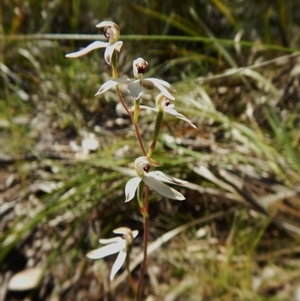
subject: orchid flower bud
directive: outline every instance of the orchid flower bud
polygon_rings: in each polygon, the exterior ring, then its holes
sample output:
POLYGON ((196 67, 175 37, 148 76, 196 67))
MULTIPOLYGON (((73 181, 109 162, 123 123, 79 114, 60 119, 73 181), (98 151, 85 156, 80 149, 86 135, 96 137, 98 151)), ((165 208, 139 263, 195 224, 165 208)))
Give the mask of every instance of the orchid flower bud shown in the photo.
POLYGON ((158 112, 163 112, 165 107, 166 97, 162 94, 161 93, 157 95, 156 100, 156 107, 158 112))
POLYGON ((103 28, 104 26, 104 36, 109 39, 109 44, 113 44, 118 41, 118 40, 120 36, 120 30, 117 24, 113 22, 109 21, 104 21, 96 25, 97 28, 103 28))
POLYGON ((133 241, 133 240, 137 234, 137 230, 132 231, 130 228, 126 227, 120 227, 114 230, 113 229, 113 233, 117 234, 121 234, 123 239, 126 241, 126 245, 129 246, 133 241))
POLYGON ((136 172, 139 177, 143 178, 144 174, 149 172, 150 168, 150 164, 147 158, 148 157, 140 157, 135 160, 135 168, 136 172))
POLYGON ((133 61, 133 73, 135 78, 137 78, 141 79, 143 76, 148 65, 148 62, 143 59, 141 57, 133 61))

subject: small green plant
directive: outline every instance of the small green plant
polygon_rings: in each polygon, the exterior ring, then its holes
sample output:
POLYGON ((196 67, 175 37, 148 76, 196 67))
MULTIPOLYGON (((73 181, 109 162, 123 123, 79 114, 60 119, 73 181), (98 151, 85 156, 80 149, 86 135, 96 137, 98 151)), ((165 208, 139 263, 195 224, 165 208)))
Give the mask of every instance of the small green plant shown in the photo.
POLYGON ((125 187, 125 202, 132 200, 136 193, 140 211, 143 217, 144 225, 143 253, 144 257, 141 268, 140 275, 137 285, 135 285, 130 275, 129 264, 129 258, 130 246, 133 240, 138 234, 137 230, 132 230, 127 227, 120 227, 113 232, 123 236, 106 240, 108 239, 100 239, 99 243, 108 245, 90 252, 86 255, 92 259, 98 259, 115 253, 119 253, 110 275, 110 280, 112 280, 127 258, 126 262, 129 282, 136 295, 136 300, 141 300, 142 292, 142 286, 147 258, 147 247, 149 231, 149 198, 150 188, 166 198, 182 201, 186 198, 179 192, 165 184, 185 185, 186 182, 171 176, 167 175, 160 171, 150 171, 151 166, 157 167, 160 164, 152 158, 160 132, 164 114, 166 113, 184 121, 188 122, 191 127, 196 127, 190 120, 180 113, 175 110, 173 102, 175 98, 172 93, 176 93, 175 88, 167 82, 163 80, 155 78, 144 78, 144 74, 149 64, 142 58, 138 58, 133 61, 133 71, 134 79, 124 78, 118 78, 118 54, 123 46, 123 42, 119 41, 120 31, 118 25, 109 21, 104 21, 95 26, 98 28, 104 28, 104 35, 108 40, 108 42, 96 41, 79 51, 65 55, 69 58, 76 58, 84 55, 95 49, 101 48, 105 48, 104 57, 107 64, 111 66, 112 70, 112 78, 103 84, 95 95, 103 94, 111 88, 115 88, 119 100, 132 122, 142 155, 135 160, 135 170, 132 172, 137 175, 129 180, 125 187), (153 138, 148 151, 146 152, 145 143, 140 133, 138 120, 141 109, 150 110, 156 113, 156 117, 153 138), (143 94, 143 85, 153 85, 159 92, 156 98, 156 108, 140 105, 143 94), (119 86, 126 83, 128 92, 134 102, 132 107, 128 107, 123 98, 119 86))

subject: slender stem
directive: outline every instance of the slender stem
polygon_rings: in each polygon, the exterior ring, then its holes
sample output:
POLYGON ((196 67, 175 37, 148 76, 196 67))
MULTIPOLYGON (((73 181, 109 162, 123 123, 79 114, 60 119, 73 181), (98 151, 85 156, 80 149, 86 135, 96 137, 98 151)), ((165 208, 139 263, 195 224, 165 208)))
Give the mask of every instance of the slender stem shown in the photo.
POLYGON ((141 300, 143 281, 147 263, 147 250, 148 246, 149 228, 149 215, 148 211, 149 207, 149 187, 145 184, 144 190, 145 194, 143 211, 142 212, 144 220, 144 227, 143 248, 143 259, 142 263, 138 282, 137 293, 137 299, 135 300, 139 301, 141 300))
POLYGON ((118 79, 118 75, 117 60, 117 56, 116 51, 114 51, 112 57, 112 77, 116 79, 117 77, 118 79))
MULTIPOLYGON (((144 222, 144 231, 143 252, 143 261, 141 267, 137 290, 137 301, 141 300, 143 281, 147 263, 147 251, 149 232, 149 188, 146 184, 144 187, 145 196, 144 197, 144 205, 145 206, 141 207, 141 201, 139 201, 141 212, 143 216, 144 222)), ((150 158, 155 150, 156 144, 160 130, 163 118, 163 112, 158 112, 155 125, 153 140, 149 150, 146 157, 150 158)))
POLYGON ((143 144, 141 136, 139 132, 139 129, 137 124, 133 123, 135 130, 137 139, 138 139, 142 152, 144 156, 147 156, 147 154, 143 144))
POLYGON ((136 123, 138 123, 138 119, 140 110, 139 103, 139 99, 135 99, 134 106, 134 117, 133 119, 134 123, 138 124, 136 123))
POLYGON ((130 112, 123 99, 118 85, 116 87, 116 91, 119 99, 126 112, 129 116, 131 120, 135 130, 136 136, 140 145, 140 147, 144 156, 147 156, 146 150, 145 150, 140 133, 139 134, 139 129, 138 124, 134 122, 134 118, 131 112, 130 112))
POLYGON ((161 124, 162 124, 163 116, 163 112, 158 111, 156 118, 155 127, 154 131, 153 140, 150 146, 149 150, 147 154, 147 157, 150 158, 155 150, 156 144, 160 130, 161 124))
MULTIPOLYGON (((116 89, 116 91, 119 99, 123 107, 130 118, 134 127, 135 132, 143 154, 145 156, 147 155, 142 140, 141 136, 139 132, 139 128, 137 122, 138 115, 136 116, 137 111, 135 108, 135 116, 132 115, 132 114, 126 105, 121 94, 119 86, 117 84, 116 89)), ((117 60, 117 55, 115 50, 112 57, 112 74, 113 78, 117 78, 118 77, 117 60)))
POLYGON ((137 198, 138 202, 141 212, 142 213, 143 213, 144 203, 143 195, 144 189, 145 184, 142 180, 139 184, 138 188, 137 189, 137 198))
POLYGON ((126 112, 129 116, 131 120, 133 120, 133 116, 132 114, 126 105, 122 97, 120 90, 119 85, 116 86, 116 91, 119 99, 126 112))

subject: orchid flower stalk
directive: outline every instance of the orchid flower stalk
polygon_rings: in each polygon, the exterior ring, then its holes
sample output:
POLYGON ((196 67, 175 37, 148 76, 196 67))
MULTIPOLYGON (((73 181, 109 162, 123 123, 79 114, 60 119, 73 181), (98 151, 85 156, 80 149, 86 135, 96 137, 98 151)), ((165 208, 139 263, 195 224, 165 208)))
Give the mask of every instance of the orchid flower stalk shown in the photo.
POLYGON ((188 123, 191 127, 196 128, 196 126, 185 116, 175 110, 174 105, 176 89, 166 81, 156 78, 150 78, 144 77, 148 65, 147 61, 140 57, 134 60, 132 64, 133 72, 133 78, 124 77, 118 78, 118 68, 117 59, 123 45, 123 41, 119 41, 120 33, 119 26, 113 22, 109 21, 103 21, 96 25, 97 28, 104 28, 104 36, 108 41, 96 41, 81 50, 67 54, 66 58, 77 58, 87 54, 94 50, 104 48, 104 60, 112 69, 112 78, 102 84, 95 95, 101 95, 111 89, 115 89, 119 100, 132 122, 139 145, 141 149, 142 155, 135 159, 134 166, 134 172, 135 176, 128 181, 125 186, 125 203, 131 201, 136 195, 144 223, 143 253, 144 257, 141 266, 137 289, 136 291, 129 270, 129 257, 130 247, 134 239, 138 234, 137 230, 132 230, 126 227, 117 228, 112 232, 122 235, 117 237, 109 239, 100 239, 99 242, 105 246, 91 251, 86 256, 91 259, 99 259, 114 254, 118 253, 116 260, 113 265, 110 275, 110 280, 113 280, 118 271, 120 270, 125 261, 129 277, 129 282, 136 293, 137 301, 141 301, 142 286, 144 274, 146 269, 147 253, 147 247, 149 232, 149 191, 152 190, 166 198, 181 201, 186 200, 182 193, 169 186, 168 184, 182 186, 187 183, 183 180, 170 176, 158 170, 150 171, 150 168, 160 166, 152 157, 155 151, 156 145, 165 113, 188 123), (139 128, 139 115, 141 109, 149 110, 156 113, 155 127, 153 134, 153 138, 147 153, 143 141, 139 128), (156 106, 153 108, 142 103, 146 87, 154 88, 159 91, 155 101, 156 106), (120 85, 127 85, 127 91, 130 96, 133 103, 128 107, 124 100, 120 89, 120 85))

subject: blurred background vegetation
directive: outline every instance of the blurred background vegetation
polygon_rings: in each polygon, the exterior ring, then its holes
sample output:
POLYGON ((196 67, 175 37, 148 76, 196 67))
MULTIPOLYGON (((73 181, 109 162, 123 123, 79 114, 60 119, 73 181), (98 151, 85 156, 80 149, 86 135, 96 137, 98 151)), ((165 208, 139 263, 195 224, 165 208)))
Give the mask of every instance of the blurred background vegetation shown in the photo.
MULTIPOLYGON (((102 32, 94 27, 103 20, 112 20, 120 26, 123 48, 119 58, 120 75, 132 76, 132 60, 141 57, 150 62, 147 75, 167 80, 177 89, 176 109, 197 124, 196 130, 177 120, 166 118, 154 158, 161 163, 160 169, 169 174, 189 181, 189 185, 180 191, 187 197, 185 202, 169 201, 152 192, 150 207, 150 242, 158 242, 163 238, 165 243, 156 247, 150 256, 144 292, 145 300, 300 300, 299 272, 300 128, 300 18, 300 4, 296 1, 203 0, 163 1, 89 0, 18 1, 2 0, 1 5, 1 186, 1 262, 2 300, 23 300, 26 296, 32 300, 134 300, 123 274, 110 286, 107 279, 113 258, 93 262, 84 256, 88 251, 99 246, 98 237, 111 237, 112 230, 120 226, 128 226, 142 232, 142 221, 136 201, 124 205, 124 187, 134 159, 141 154, 128 118, 119 113, 116 95, 111 91, 100 97, 94 96, 101 84, 111 77, 110 70, 103 60, 103 52, 99 50, 77 60, 66 59, 64 55, 85 46, 93 40, 102 39, 102 32), (42 282, 32 290, 11 289, 10 277, 26 268, 40 268, 43 272, 42 282)), ((151 141, 154 115, 142 114, 140 122, 141 131, 145 141, 151 141)), ((142 239, 140 234, 132 251, 136 267, 132 277, 137 278, 142 239)), ((153 105, 154 92, 150 89, 143 100, 153 105)), ((130 106, 131 100, 124 91, 125 100, 130 106)))

